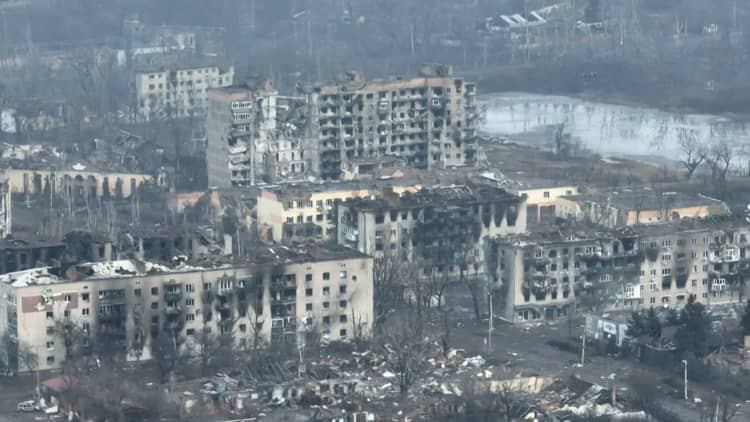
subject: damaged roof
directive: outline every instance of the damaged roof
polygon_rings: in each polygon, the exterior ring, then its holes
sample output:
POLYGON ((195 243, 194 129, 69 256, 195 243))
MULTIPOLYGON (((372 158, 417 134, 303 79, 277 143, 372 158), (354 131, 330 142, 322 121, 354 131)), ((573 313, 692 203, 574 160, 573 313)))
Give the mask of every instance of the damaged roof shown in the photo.
POLYGON ((396 209, 405 209, 429 206, 439 206, 443 207, 454 206, 463 206, 496 202, 500 201, 521 203, 523 198, 496 187, 478 184, 466 184, 464 185, 438 186, 423 188, 414 193, 407 192, 400 196, 389 194, 385 195, 381 198, 372 199, 366 198, 357 198, 348 200, 346 204, 359 210, 380 211, 396 209))
POLYGON ((646 210, 663 209, 667 207, 671 209, 700 206, 716 206, 725 208, 728 214, 729 211, 724 202, 701 194, 690 194, 678 192, 658 192, 648 188, 641 189, 626 189, 615 191, 606 191, 595 193, 583 194, 566 196, 565 198, 576 202, 595 202, 601 204, 608 203, 614 208, 625 211, 642 211, 646 210))

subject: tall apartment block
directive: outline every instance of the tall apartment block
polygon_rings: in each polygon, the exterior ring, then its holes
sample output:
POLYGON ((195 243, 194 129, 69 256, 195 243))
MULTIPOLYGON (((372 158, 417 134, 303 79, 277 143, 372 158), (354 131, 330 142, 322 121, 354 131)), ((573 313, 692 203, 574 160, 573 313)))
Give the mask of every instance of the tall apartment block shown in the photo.
POLYGON ((208 180, 210 187, 246 186, 255 184, 256 172, 262 163, 263 147, 276 129, 277 93, 270 81, 266 80, 255 84, 240 85, 211 90, 208 93, 207 142, 206 153, 208 180))
POLYGON ((8 237, 11 233, 12 211, 12 203, 11 192, 12 190, 9 179, 4 175, 0 174, 0 239, 8 237))
POLYGON ((263 79, 209 91, 209 109, 207 127, 207 166, 209 186, 216 187, 245 186, 263 182, 274 183, 285 181, 302 181, 308 176, 317 174, 317 147, 314 143, 315 124, 317 120, 311 117, 315 111, 305 98, 279 96, 269 80, 263 79))
POLYGON ((135 99, 136 120, 141 121, 157 120, 167 118, 180 118, 201 117, 205 116, 206 110, 207 91, 212 88, 231 86, 235 75, 233 67, 223 70, 215 66, 182 67, 171 69, 160 68, 138 71, 135 75, 134 93, 135 99))
POLYGON ((320 156, 320 176, 324 179, 341 179, 343 163, 354 160, 369 159, 391 155, 403 157, 409 166, 424 169, 472 164, 477 160, 476 138, 479 117, 477 112, 476 85, 452 75, 452 67, 443 65, 429 65, 422 68, 418 77, 406 80, 400 79, 366 81, 361 73, 349 72, 334 82, 321 84, 313 88, 312 100, 318 111, 320 134, 319 150, 320 156))

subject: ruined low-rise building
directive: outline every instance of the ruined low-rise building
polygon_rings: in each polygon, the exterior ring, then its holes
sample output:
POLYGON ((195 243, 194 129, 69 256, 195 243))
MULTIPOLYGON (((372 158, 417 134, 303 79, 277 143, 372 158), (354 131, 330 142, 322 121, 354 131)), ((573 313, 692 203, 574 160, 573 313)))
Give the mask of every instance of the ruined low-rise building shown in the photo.
POLYGON ((32 194, 45 194, 65 192, 77 199, 82 198, 87 195, 92 198, 105 197, 118 197, 127 198, 137 191, 138 186, 155 181, 154 177, 149 174, 107 170, 74 164, 73 166, 44 166, 39 163, 32 163, 28 165, 22 165, 4 170, 14 193, 32 194))
POLYGON ((317 172, 317 161, 310 115, 311 107, 304 99, 279 96, 269 79, 250 80, 244 84, 209 90, 209 109, 207 127, 207 163, 210 187, 246 186, 264 182, 271 183, 302 179, 317 172))
POLYGON ((64 243, 58 241, 42 239, 24 238, 9 237, 0 240, 0 274, 28 269, 41 265, 50 265, 55 261, 59 261, 63 254, 66 248, 64 243))
POLYGON ((555 213, 557 217, 589 222, 599 225, 612 228, 627 225, 650 224, 686 218, 700 218, 729 215, 730 211, 726 204, 722 201, 702 195, 696 195, 674 192, 664 192, 646 188, 616 190, 583 194, 576 194, 557 197, 555 201, 555 213))
POLYGON ((292 342, 309 330, 317 329, 328 340, 345 340, 369 335, 373 318, 372 259, 353 250, 330 246, 256 248, 245 261, 217 268, 183 266, 172 268, 144 261, 126 260, 76 265, 68 269, 65 275, 53 273, 45 267, 0 275, 0 334, 11 339, 3 356, 8 367, 18 371, 59 369, 66 357, 65 330, 77 329, 86 337, 86 344, 108 342, 109 348, 129 358, 151 359, 150 345, 153 338, 161 332, 175 337, 186 350, 200 345, 199 336, 203 333, 232 336, 238 347, 251 346, 257 342, 292 342), (30 368, 24 357, 34 354, 39 362, 38 368, 30 368), (134 348, 133 344, 141 344, 143 348, 134 348))

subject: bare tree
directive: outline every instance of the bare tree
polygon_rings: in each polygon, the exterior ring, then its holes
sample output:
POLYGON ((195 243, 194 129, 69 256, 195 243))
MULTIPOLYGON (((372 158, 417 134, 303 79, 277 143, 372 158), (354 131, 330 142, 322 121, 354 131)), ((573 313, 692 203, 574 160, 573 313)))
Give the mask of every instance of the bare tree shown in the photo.
POLYGON ((731 144, 727 140, 723 140, 710 147, 706 156, 705 160, 711 171, 711 177, 714 189, 717 195, 721 198, 725 198, 727 193, 727 175, 731 166, 734 156, 734 150, 731 144))
POLYGON ((143 319, 142 305, 137 304, 131 313, 132 322, 133 326, 130 339, 128 345, 128 350, 130 354, 136 358, 138 362, 142 356, 146 345, 147 328, 144 317, 143 319))
POLYGON ((739 408, 726 395, 719 395, 710 399, 705 402, 705 412, 702 412, 702 421, 711 422, 709 421, 728 422, 734 421, 738 414, 739 408))
POLYGON ((398 375, 398 383, 401 396, 405 397, 412 386, 423 374, 425 370, 426 355, 430 344, 423 336, 422 320, 411 310, 403 315, 393 319, 388 325, 380 340, 387 352, 389 365, 398 375))
POLYGON ((383 254, 375 257, 373 265, 374 315, 375 329, 379 328, 380 324, 384 321, 388 313, 402 302, 404 297, 404 282, 403 271, 406 260, 396 252, 388 248, 384 250, 383 254))
POLYGON ((704 146, 700 143, 694 130, 683 129, 678 132, 678 144, 679 144, 682 156, 680 162, 687 171, 687 180, 691 179, 692 175, 700 165, 706 158, 707 152, 704 146))
POLYGON ((496 393, 498 401, 501 406, 506 422, 514 421, 523 416, 524 412, 528 407, 522 398, 521 392, 514 388, 510 382, 505 382, 496 393))
POLYGON ((15 357, 18 363, 18 369, 20 370, 25 369, 29 371, 33 371, 38 369, 39 365, 39 358, 38 353, 34 351, 32 347, 27 344, 23 343, 19 343, 17 347, 16 355, 15 357))
POLYGON ((159 333, 154 339, 153 335, 150 343, 151 347, 151 354, 160 374, 160 383, 166 383, 170 376, 183 358, 180 348, 183 341, 181 337, 169 335, 169 332, 159 333))
POLYGON ((196 337, 193 344, 193 357, 198 360, 202 375, 210 374, 212 369, 231 364, 233 360, 233 347, 234 341, 231 334, 213 334, 206 330, 202 330, 196 337))
POLYGON ((91 350, 89 339, 88 332, 78 325, 66 318, 67 319, 60 319, 55 321, 55 326, 54 330, 57 338, 61 341, 65 352, 63 368, 63 372, 72 373, 83 373, 89 363, 87 357, 89 357, 91 350))

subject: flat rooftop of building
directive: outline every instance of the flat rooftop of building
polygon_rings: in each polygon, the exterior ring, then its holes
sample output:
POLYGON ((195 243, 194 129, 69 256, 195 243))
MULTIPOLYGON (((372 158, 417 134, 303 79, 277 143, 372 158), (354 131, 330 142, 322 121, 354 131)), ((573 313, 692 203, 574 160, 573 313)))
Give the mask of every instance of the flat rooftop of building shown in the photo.
POLYGON ((387 176, 374 179, 343 181, 299 182, 263 186, 263 190, 275 193, 281 198, 295 198, 321 192, 338 192, 371 189, 383 189, 393 187, 413 187, 432 186, 446 184, 464 184, 470 179, 472 174, 476 169, 465 167, 441 170, 417 171, 412 169, 401 168, 394 171, 394 176, 387 176))
POLYGON ((280 245, 268 246, 262 245, 243 252, 244 256, 232 263, 216 259, 213 266, 195 266, 183 263, 173 267, 142 260, 128 259, 78 264, 70 268, 64 276, 53 273, 50 267, 40 267, 0 275, 0 283, 6 283, 14 287, 53 284, 85 280, 105 280, 140 277, 158 274, 172 274, 198 272, 254 266, 280 266, 298 263, 336 261, 369 257, 355 250, 334 243, 312 244, 280 245))
POLYGON ((522 198, 498 187, 479 184, 464 184, 462 185, 438 186, 423 188, 414 193, 406 192, 402 196, 388 195, 374 199, 368 198, 356 198, 349 200, 347 204, 360 210, 382 211, 398 209, 418 208, 428 206, 439 207, 462 206, 500 201, 505 202, 520 202, 522 198))
POLYGON ((648 188, 640 188, 636 189, 625 189, 614 191, 603 191, 599 192, 566 196, 565 198, 579 202, 591 202, 604 203, 608 202, 613 207, 617 209, 626 211, 637 210, 647 210, 671 208, 681 208, 697 206, 725 206, 723 201, 699 194, 690 194, 679 192, 658 192, 648 188))
POLYGON ((543 226, 537 226, 531 231, 525 233, 508 235, 498 239, 502 243, 518 246, 556 244, 568 243, 572 244, 577 243, 585 243, 600 239, 613 238, 617 235, 614 230, 609 230, 584 224, 571 227, 543 226))
POLYGON ((527 244, 543 244, 584 242, 598 239, 636 237, 656 237, 684 233, 698 233, 713 230, 735 230, 742 227, 750 227, 743 217, 725 216, 715 216, 717 217, 689 218, 658 223, 626 226, 612 229, 608 229, 583 222, 570 223, 566 226, 546 225, 534 225, 526 233, 509 235, 499 239, 504 243, 515 244, 521 246, 527 244))
POLYGON ((64 246, 64 244, 58 240, 48 239, 37 237, 18 237, 12 236, 6 238, 0 239, 0 251, 19 250, 23 250, 37 248, 60 247, 64 246))
POLYGON ((750 227, 750 224, 742 217, 731 215, 724 215, 699 218, 687 218, 652 224, 646 224, 629 226, 618 229, 623 232, 628 232, 638 236, 663 236, 683 232, 687 233, 694 232, 703 232, 711 230, 726 230, 730 231, 745 227, 750 227))
POLYGON ((135 73, 154 73, 170 71, 175 71, 190 70, 210 68, 219 68, 220 72, 224 72, 226 70, 222 65, 218 64, 214 61, 197 58, 187 58, 181 57, 179 62, 172 63, 140 64, 135 67, 135 73))
POLYGON ((557 179, 531 176, 521 172, 517 172, 513 174, 505 174, 497 170, 488 170, 478 174, 479 178, 495 183, 499 186, 512 191, 520 191, 532 189, 548 189, 564 187, 578 187, 575 183, 562 179, 557 179))

